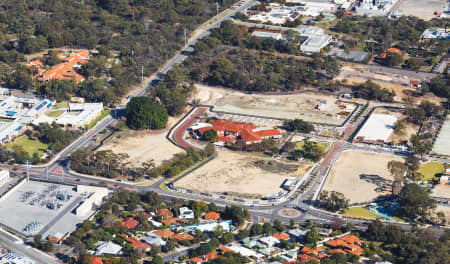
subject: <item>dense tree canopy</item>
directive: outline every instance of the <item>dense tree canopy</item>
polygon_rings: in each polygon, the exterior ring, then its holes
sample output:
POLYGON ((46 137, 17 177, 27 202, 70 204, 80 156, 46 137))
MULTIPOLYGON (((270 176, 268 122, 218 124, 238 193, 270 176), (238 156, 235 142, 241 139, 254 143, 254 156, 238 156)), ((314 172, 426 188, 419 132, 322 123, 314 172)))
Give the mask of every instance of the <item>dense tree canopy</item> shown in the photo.
POLYGON ((127 105, 126 112, 127 124, 130 128, 137 129, 160 129, 165 128, 168 120, 168 114, 166 109, 160 103, 154 102, 148 97, 133 97, 127 105))
POLYGON ((400 206, 400 210, 403 215, 414 221, 418 220, 421 221, 425 221, 428 217, 432 209, 436 208, 436 201, 432 199, 426 189, 423 188, 416 184, 412 183, 406 185, 402 188, 398 197, 398 201, 400 206))

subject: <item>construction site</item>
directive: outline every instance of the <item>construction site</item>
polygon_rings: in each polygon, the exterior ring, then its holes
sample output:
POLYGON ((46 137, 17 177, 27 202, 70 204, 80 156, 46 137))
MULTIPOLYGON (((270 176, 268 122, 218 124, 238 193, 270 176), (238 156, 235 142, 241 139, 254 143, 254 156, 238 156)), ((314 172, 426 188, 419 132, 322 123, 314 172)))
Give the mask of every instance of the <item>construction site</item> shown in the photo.
POLYGON ((23 180, 0 198, 0 224, 17 234, 24 237, 30 237, 38 234, 45 238, 58 236, 60 238, 76 229, 76 226, 92 215, 96 210, 96 205, 100 205, 101 200, 108 194, 107 189, 87 186, 76 187, 67 185, 35 181, 23 180))

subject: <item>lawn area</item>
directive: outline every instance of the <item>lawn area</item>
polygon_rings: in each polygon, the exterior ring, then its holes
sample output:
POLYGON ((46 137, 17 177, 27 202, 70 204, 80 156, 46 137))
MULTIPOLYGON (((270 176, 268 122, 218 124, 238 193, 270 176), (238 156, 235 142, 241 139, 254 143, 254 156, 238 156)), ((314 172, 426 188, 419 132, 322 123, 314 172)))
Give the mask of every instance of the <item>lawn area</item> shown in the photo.
POLYGON ((48 116, 53 117, 57 117, 61 115, 63 112, 64 114, 64 110, 57 110, 53 111, 47 114, 48 116))
POLYGON ((19 137, 12 143, 10 143, 6 144, 6 147, 11 148, 16 145, 21 146, 23 147, 25 151, 29 153, 30 156, 37 152, 41 156, 43 153, 48 147, 48 145, 37 141, 31 140, 28 136, 24 135, 23 135, 19 137))
POLYGON ((438 162, 430 162, 425 164, 418 169, 418 172, 422 174, 423 176, 422 180, 425 181, 429 181, 433 179, 436 175, 436 174, 440 174, 444 172, 445 170, 445 168, 443 164, 438 162))
POLYGON ((352 207, 348 209, 344 212, 345 217, 346 216, 350 216, 355 217, 366 218, 381 219, 381 217, 369 211, 370 210, 364 207, 352 207))
POLYGON ((103 118, 111 113, 111 110, 109 109, 104 109, 102 113, 96 118, 88 124, 88 129, 89 129, 96 125, 98 121, 99 121, 103 118))
POLYGON ((65 108, 69 107, 68 106, 68 102, 64 101, 65 102, 61 102, 54 105, 53 106, 54 109, 65 108))
MULTIPOLYGON (((317 143, 318 147, 324 152, 328 149, 329 145, 329 143, 319 142, 314 142, 317 143)), ((303 150, 304 142, 305 141, 298 141, 300 142, 296 142, 296 150, 300 150, 301 151, 303 150)))

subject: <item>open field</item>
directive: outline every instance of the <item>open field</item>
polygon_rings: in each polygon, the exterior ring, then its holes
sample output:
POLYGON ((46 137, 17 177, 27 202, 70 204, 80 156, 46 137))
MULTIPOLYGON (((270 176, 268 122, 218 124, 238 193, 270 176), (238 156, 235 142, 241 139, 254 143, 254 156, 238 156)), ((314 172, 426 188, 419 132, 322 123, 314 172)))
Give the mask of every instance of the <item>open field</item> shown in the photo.
POLYGON ((67 101, 63 101, 63 102, 58 103, 52 106, 54 107, 51 108, 55 109, 66 108, 68 107, 68 103, 67 101))
POLYGON ((391 193, 391 186, 393 179, 387 168, 387 163, 392 160, 404 162, 402 158, 386 155, 369 153, 354 151, 345 151, 339 158, 331 170, 327 180, 323 189, 329 191, 333 190, 344 194, 346 198, 350 199, 350 203, 366 202, 382 195, 386 195, 391 193))
POLYGON ((450 185, 448 184, 437 184, 436 186, 435 184, 432 190, 431 196, 434 197, 449 199, 450 199, 450 185))
POLYGON ((425 164, 418 169, 418 172, 422 174, 423 176, 422 180, 429 181, 433 179, 436 175, 436 174, 440 174, 444 172, 445 172, 445 168, 443 164, 438 162, 429 162, 425 164))
POLYGON ((196 84, 197 92, 196 98, 203 104, 214 106, 212 110, 237 114, 243 114, 273 118, 278 119, 293 119, 298 118, 312 122, 338 125, 344 122, 348 114, 352 112, 355 106, 352 104, 337 103, 336 96, 330 96, 313 93, 303 93, 287 95, 267 95, 247 94, 236 91, 196 84), (314 108, 322 101, 326 101, 320 111, 314 108))
POLYGON ((402 0, 399 6, 399 10, 401 14, 406 15, 415 16, 425 20, 429 20, 435 17, 434 12, 440 10, 445 4, 446 0, 402 0))
POLYGON ((369 211, 370 210, 364 207, 352 207, 344 211, 343 215, 347 216, 364 218, 373 219, 381 219, 381 217, 369 211))
POLYGON ((40 142, 39 141, 31 140, 28 136, 24 135, 20 136, 20 137, 16 138, 14 142, 6 144, 6 147, 11 148, 15 146, 21 146, 31 157, 34 153, 38 153, 41 156, 48 147, 48 145, 40 142))
POLYGON ((172 144, 166 137, 167 131, 150 131, 146 130, 142 131, 137 131, 127 130, 129 131, 120 132, 115 135, 114 138, 109 141, 98 150, 111 150, 115 153, 125 153, 129 155, 128 161, 134 165, 139 165, 143 162, 153 159, 156 166, 160 165, 165 161, 172 159, 175 154, 183 152, 183 150, 172 144), (120 134, 120 138, 116 137, 120 134))
POLYGON ((175 183, 176 187, 208 193, 221 194, 251 198, 259 198, 282 191, 281 186, 283 182, 286 178, 295 176, 299 177, 305 174, 310 166, 306 164, 290 163, 281 163, 270 158, 246 153, 242 153, 225 150, 219 150, 219 156, 175 183))
POLYGON ((450 223, 450 206, 448 205, 437 205, 436 212, 443 212, 445 216, 447 224, 450 223))

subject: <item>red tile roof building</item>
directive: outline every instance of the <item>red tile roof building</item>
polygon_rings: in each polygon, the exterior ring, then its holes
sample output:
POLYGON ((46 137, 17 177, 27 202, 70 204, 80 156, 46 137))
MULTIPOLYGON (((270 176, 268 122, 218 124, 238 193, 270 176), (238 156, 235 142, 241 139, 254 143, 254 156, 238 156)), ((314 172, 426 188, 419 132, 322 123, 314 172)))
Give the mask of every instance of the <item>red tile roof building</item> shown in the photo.
POLYGON ((328 253, 331 254, 341 253, 345 255, 347 254, 347 252, 341 249, 332 249, 334 250, 329 250, 328 253))
POLYGON ((320 262, 320 260, 318 258, 310 256, 311 255, 302 254, 304 255, 301 255, 297 258, 299 259, 301 263, 307 263, 313 260, 316 260, 314 261, 320 262))
POLYGON ((290 239, 289 235, 283 232, 281 233, 277 233, 273 234, 273 238, 274 237, 279 240, 286 240, 290 239))
POLYGON ((164 218, 168 218, 173 216, 172 212, 170 210, 166 209, 160 209, 156 211, 156 214, 161 217, 164 218))
POLYGON ((34 78, 40 81, 48 81, 53 79, 64 80, 72 80, 78 83, 85 79, 83 76, 76 72, 76 68, 78 68, 83 64, 87 62, 89 55, 89 51, 85 50, 81 50, 73 53, 68 56, 63 56, 61 53, 56 56, 64 62, 54 66, 49 70, 46 71, 43 67, 43 63, 39 60, 31 61, 27 64, 27 67, 33 67, 38 69, 38 74, 34 78))
POLYGON ((152 233, 155 234, 164 239, 166 239, 173 238, 174 236, 174 232, 170 231, 169 229, 166 229, 162 230, 157 230, 152 233))
POLYGON ((212 252, 209 253, 208 252, 205 256, 204 254, 204 259, 207 261, 211 261, 217 258, 218 257, 217 254, 216 254, 212 252))
POLYGON ((198 257, 194 257, 193 259, 192 257, 189 261, 190 263, 195 264, 199 264, 204 262, 203 259, 202 259, 198 257))
POLYGON ((174 237, 177 241, 192 240, 195 238, 191 235, 187 233, 182 233, 180 234, 175 234, 174 237))
POLYGON ((339 250, 342 254, 342 249, 343 249, 347 252, 352 253, 350 254, 360 255, 364 252, 362 248, 358 245, 360 245, 362 241, 357 237, 353 235, 348 235, 337 239, 333 240, 327 242, 327 245, 334 248, 343 248, 339 250))
POLYGON ((240 124, 224 120, 216 120, 211 122, 212 126, 210 127, 203 127, 196 130, 200 137, 207 131, 213 129, 218 135, 217 142, 228 142, 235 143, 238 139, 242 140, 245 144, 258 143, 267 138, 278 138, 282 135, 280 130, 271 128, 260 128, 254 125, 250 124, 240 124))
POLYGON ((216 220, 220 218, 220 214, 216 212, 210 211, 212 212, 209 212, 204 215, 204 219, 207 220, 216 220))
POLYGON ((129 218, 126 218, 122 224, 124 226, 128 228, 128 229, 132 229, 136 228, 137 225, 139 225, 139 221, 138 221, 131 217, 127 217, 129 218))
POLYGON ((178 218, 167 218, 169 219, 165 219, 161 221, 163 224, 167 226, 174 225, 178 224, 178 223, 180 219, 178 218))
POLYGON ((151 246, 147 244, 136 240, 131 238, 127 238, 126 241, 130 243, 131 247, 135 249, 143 249, 147 251, 150 250, 151 246))
POLYGON ((91 258, 90 256, 90 260, 92 264, 103 264, 102 259, 102 257, 96 257, 92 256, 91 258))

